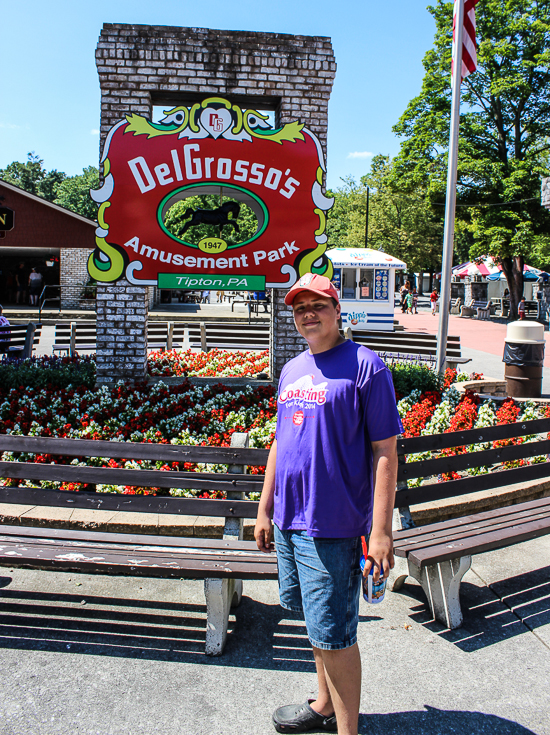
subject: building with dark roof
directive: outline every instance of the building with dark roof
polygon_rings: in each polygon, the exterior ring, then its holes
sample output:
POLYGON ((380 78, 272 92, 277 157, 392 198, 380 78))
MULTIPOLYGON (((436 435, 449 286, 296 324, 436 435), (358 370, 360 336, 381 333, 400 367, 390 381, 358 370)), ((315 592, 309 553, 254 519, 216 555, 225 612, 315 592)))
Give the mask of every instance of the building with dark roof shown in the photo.
POLYGON ((14 227, 9 231, 0 233, 0 286, 1 300, 4 305, 17 303, 28 304, 28 288, 17 299, 17 282, 27 283, 30 271, 33 267, 43 276, 43 284, 49 287, 46 295, 58 296, 61 287, 62 306, 77 306, 85 297, 84 289, 88 281, 87 260, 95 245, 95 234, 96 222, 21 189, 0 179, 0 205, 14 211, 14 227))

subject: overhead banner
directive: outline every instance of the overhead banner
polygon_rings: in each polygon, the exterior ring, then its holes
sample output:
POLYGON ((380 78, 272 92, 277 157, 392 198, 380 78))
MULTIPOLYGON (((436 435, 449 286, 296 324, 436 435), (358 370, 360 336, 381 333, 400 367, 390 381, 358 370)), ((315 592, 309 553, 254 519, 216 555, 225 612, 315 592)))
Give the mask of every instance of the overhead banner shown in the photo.
POLYGON ((109 130, 102 157, 104 184, 90 193, 99 207, 95 249, 88 261, 89 276, 104 283, 124 278, 134 284, 184 289, 260 290, 266 287, 290 287, 303 273, 312 272, 332 277, 332 264, 326 256, 326 215, 334 201, 324 196, 321 186, 325 166, 321 146, 315 135, 296 120, 274 129, 261 112, 245 110, 225 99, 214 97, 189 107, 180 106, 167 111, 159 124, 133 113, 109 130))

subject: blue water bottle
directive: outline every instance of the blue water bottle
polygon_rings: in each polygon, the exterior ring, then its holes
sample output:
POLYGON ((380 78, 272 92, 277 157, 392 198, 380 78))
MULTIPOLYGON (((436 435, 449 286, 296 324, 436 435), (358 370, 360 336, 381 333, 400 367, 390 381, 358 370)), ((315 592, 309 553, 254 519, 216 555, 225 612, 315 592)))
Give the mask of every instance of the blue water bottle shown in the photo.
MULTIPOLYGON (((370 604, 376 604, 382 602, 385 596, 386 584, 386 580, 381 576, 376 584, 373 579, 373 572, 374 568, 372 566, 368 576, 363 578, 362 582, 364 599, 370 604)), ((363 554, 360 560, 360 567, 363 572, 365 565, 368 554, 367 546, 365 537, 362 537, 363 554)))

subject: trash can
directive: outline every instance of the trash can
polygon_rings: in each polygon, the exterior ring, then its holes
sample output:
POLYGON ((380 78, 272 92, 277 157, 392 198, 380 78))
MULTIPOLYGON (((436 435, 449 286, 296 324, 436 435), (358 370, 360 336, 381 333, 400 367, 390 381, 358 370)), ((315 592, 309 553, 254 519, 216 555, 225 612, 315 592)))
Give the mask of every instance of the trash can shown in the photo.
POLYGON ((503 359, 505 370, 504 376, 507 384, 507 395, 511 397, 524 398, 534 398, 541 397, 542 392, 543 365, 545 344, 544 335, 544 325, 536 322, 516 321, 508 324, 503 359))

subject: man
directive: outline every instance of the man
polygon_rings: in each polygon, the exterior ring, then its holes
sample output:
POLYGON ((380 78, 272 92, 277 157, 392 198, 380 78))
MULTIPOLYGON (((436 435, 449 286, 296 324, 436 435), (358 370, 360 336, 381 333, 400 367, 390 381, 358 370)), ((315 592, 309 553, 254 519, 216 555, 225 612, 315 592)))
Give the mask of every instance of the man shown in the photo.
POLYGON ((393 566, 392 519, 397 470, 396 437, 402 430, 397 412, 391 375, 381 360, 367 348, 343 339, 339 334, 340 306, 336 289, 326 277, 306 273, 289 291, 284 302, 292 307, 296 327, 310 348, 284 366, 279 383, 277 432, 268 460, 255 530, 258 548, 266 553, 273 550, 271 516, 272 509, 278 561, 281 605, 290 610, 303 611, 316 665, 319 691, 316 699, 303 704, 282 706, 272 715, 277 732, 337 731, 341 735, 357 735, 361 685, 361 666, 356 636, 361 584, 361 536, 369 536, 365 577, 373 567, 373 578, 386 577, 393 566))
POLYGON ((16 304, 25 303, 24 297, 27 283, 26 270, 24 263, 19 263, 18 267, 15 272, 16 292, 16 304))

